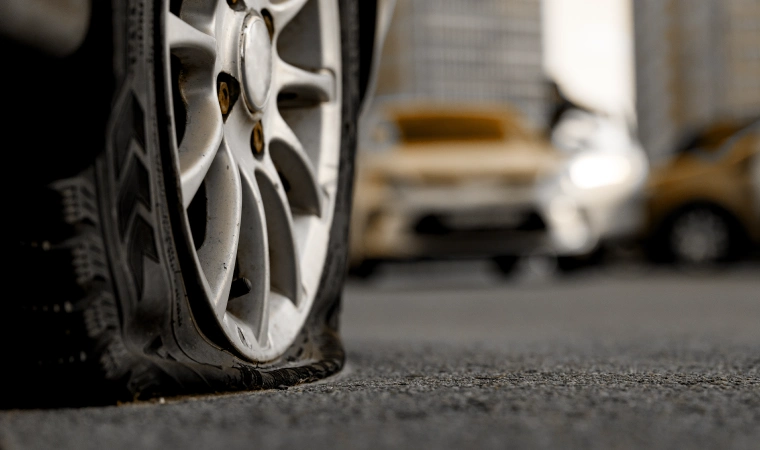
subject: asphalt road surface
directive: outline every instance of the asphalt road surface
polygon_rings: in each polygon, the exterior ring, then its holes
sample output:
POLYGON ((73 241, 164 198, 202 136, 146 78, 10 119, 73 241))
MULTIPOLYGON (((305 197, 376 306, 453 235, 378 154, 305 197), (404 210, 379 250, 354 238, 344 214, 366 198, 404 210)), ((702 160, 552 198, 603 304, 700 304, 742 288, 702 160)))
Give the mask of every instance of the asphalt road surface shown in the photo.
POLYGON ((714 273, 678 273, 631 266, 555 280, 539 265, 508 281, 499 279, 485 264, 440 264, 389 266, 368 283, 350 282, 346 289, 343 326, 349 361, 344 373, 321 383, 283 390, 164 400, 110 407, 66 410, 0 412, 0 449, 47 448, 357 448, 760 448, 760 267, 714 273))

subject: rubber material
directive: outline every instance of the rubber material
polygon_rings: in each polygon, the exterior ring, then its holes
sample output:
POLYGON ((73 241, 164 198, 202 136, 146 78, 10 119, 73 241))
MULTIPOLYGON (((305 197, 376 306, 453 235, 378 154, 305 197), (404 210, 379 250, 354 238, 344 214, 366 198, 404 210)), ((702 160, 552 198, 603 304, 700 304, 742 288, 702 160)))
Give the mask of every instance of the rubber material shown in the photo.
POLYGON ((671 263, 684 264, 675 255, 670 238, 673 226, 678 218, 694 209, 705 209, 713 212, 725 222, 729 229, 729 246, 728 253, 717 260, 707 263, 709 265, 727 263, 738 260, 750 253, 751 243, 749 233, 735 217, 731 212, 716 204, 704 201, 689 202, 676 208, 653 227, 654 231, 643 243, 648 259, 656 263, 671 263))

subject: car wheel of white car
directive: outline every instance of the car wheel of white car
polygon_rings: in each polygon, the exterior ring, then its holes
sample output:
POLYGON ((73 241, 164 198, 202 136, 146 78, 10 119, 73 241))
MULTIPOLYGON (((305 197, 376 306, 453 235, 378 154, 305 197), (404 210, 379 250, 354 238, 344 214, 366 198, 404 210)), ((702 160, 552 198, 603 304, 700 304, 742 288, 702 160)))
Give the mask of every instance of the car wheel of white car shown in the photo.
MULTIPOLYGON (((10 276, 32 287, 32 294, 7 303, 2 314, 6 346, 16 370, 6 372, 4 386, 32 386, 65 403, 100 402, 163 394, 280 387, 321 378, 341 369, 344 355, 337 330, 337 316, 345 267, 358 103, 358 13, 356 0, 118 0, 93 3, 93 25, 80 51, 60 63, 61 72, 77 83, 72 87, 53 81, 48 89, 83 88, 77 96, 60 94, 69 102, 81 97, 81 106, 103 128, 92 130, 81 125, 83 141, 61 141, 54 147, 55 136, 38 135, 40 156, 51 155, 42 175, 30 176, 14 206, 23 213, 9 247, 19 263, 10 276), (59 157, 63 146, 69 158, 59 157)), ((73 128, 87 119, 72 115, 59 119, 73 128)))

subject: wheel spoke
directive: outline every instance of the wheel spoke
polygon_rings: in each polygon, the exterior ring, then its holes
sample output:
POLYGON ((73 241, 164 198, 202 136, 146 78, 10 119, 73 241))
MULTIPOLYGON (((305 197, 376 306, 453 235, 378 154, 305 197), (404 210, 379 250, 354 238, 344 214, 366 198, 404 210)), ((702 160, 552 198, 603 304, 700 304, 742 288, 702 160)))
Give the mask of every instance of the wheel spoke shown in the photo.
POLYGON ((191 107, 188 112, 188 127, 179 148, 180 174, 183 202, 185 209, 190 204, 215 159, 223 139, 222 121, 215 98, 208 94, 203 95, 191 96, 188 103, 191 107))
POLYGON ((167 13, 166 31, 167 41, 172 53, 181 59, 183 64, 190 65, 207 66, 214 63, 216 56, 216 39, 209 35, 195 28, 172 13, 167 13))
MULTIPOLYGON (((230 294, 230 300, 226 310, 250 328, 254 338, 263 346, 266 337, 267 319, 266 311, 270 288, 269 257, 266 223, 261 195, 253 174, 241 169, 242 202, 243 208, 237 257, 236 278, 234 282, 250 290, 237 297, 235 291, 230 294)), ((247 327, 241 327, 241 333, 248 333, 247 327)), ((246 343, 252 338, 245 338, 246 343)))
POLYGON ((277 93, 286 92, 312 101, 321 102, 335 101, 336 83, 335 75, 331 71, 324 69, 317 72, 313 72, 302 69, 286 62, 280 59, 277 64, 275 72, 277 75, 277 93))
POLYGON ((274 2, 270 0, 268 3, 267 8, 272 15, 273 16, 275 28, 278 32, 287 26, 302 9, 307 2, 307 0, 289 0, 278 2, 274 2))
POLYGON ((207 282, 209 299, 218 317, 223 317, 229 298, 230 287, 233 280, 239 240, 242 211, 242 190, 239 172, 229 149, 223 143, 222 150, 217 153, 205 179, 206 205, 206 225, 203 243, 197 251, 199 261, 207 282))
POLYGON ((280 184, 276 180, 278 174, 272 174, 273 168, 263 168, 267 165, 263 165, 256 172, 256 179, 261 195, 266 215, 266 223, 269 246, 270 287, 272 291, 283 295, 296 305, 300 303, 301 296, 300 281, 300 265, 298 261, 298 252, 294 234, 293 222, 287 199, 280 184))
POLYGON ((322 196, 318 184, 312 162, 299 139, 277 111, 273 109, 268 116, 270 138, 269 151, 274 164, 281 177, 285 188, 287 197, 293 212, 321 216, 322 206, 322 196))
POLYGON ((214 159, 223 137, 222 122, 217 100, 213 87, 214 83, 212 74, 216 57, 216 40, 171 13, 167 13, 166 29, 167 41, 173 55, 180 59, 184 75, 180 86, 182 97, 187 107, 186 130, 179 146, 180 173, 183 201, 185 208, 191 203, 214 159))

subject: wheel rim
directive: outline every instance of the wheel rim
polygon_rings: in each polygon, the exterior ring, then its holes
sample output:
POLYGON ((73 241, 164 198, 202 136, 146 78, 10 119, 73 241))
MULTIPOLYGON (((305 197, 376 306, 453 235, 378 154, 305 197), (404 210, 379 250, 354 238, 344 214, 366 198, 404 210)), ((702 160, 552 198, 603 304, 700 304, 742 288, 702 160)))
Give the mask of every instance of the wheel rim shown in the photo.
POLYGON ((677 218, 673 224, 671 237, 673 252, 679 260, 689 263, 695 264, 715 262, 727 256, 729 248, 729 232, 728 225, 722 217, 707 209, 700 208, 688 211, 677 218))
POLYGON ((168 92, 172 92, 175 129, 174 155, 179 172, 180 193, 185 212, 180 229, 192 253, 194 273, 208 309, 194 314, 212 314, 228 342, 237 352, 254 361, 269 361, 281 355, 294 340, 303 325, 316 296, 325 261, 337 190, 341 128, 341 64, 339 14, 336 0, 186 0, 179 5, 169 1, 164 15, 166 68, 168 92))

